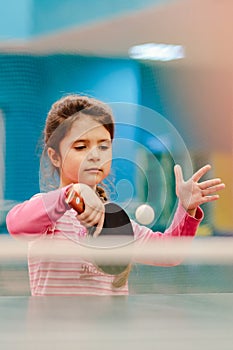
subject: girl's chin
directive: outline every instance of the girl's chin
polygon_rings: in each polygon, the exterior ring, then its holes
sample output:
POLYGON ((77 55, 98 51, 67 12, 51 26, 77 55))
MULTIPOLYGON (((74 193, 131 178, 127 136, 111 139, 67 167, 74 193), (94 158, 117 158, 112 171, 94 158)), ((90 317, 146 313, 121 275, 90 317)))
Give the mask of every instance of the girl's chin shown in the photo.
POLYGON ((80 182, 87 184, 90 186, 97 186, 95 185, 99 183, 103 180, 103 176, 100 176, 100 174, 94 174, 94 173, 92 174, 90 173, 88 174, 82 178, 80 178, 80 182))
POLYGON ((69 179, 69 181, 64 181, 64 182, 61 187, 68 185, 72 183, 82 183, 87 185, 94 189, 95 189, 98 184, 103 180, 103 176, 99 176, 95 174, 85 174, 85 176, 81 177, 78 178, 80 179, 69 179))

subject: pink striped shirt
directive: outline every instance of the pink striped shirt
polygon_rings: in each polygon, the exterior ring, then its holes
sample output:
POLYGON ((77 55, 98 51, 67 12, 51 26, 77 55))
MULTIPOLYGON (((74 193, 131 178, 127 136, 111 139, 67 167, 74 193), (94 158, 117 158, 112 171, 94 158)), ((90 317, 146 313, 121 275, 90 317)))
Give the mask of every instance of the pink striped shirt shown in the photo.
MULTIPOLYGON (((114 279, 113 275, 107 274, 98 269, 95 264, 82 257, 38 257, 34 252, 36 247, 44 241, 49 243, 58 242, 62 244, 68 241, 72 244, 77 245, 73 241, 80 242, 87 236, 87 231, 85 227, 80 224, 76 217, 77 213, 66 204, 65 199, 65 192, 68 187, 42 194, 35 195, 29 200, 15 206, 8 214, 6 220, 9 233, 16 238, 24 238, 29 240, 28 260, 29 274, 31 293, 34 296, 63 295, 128 295, 128 283, 119 288, 114 287, 112 283, 114 279)), ((167 239, 178 236, 188 236, 193 237, 203 217, 203 211, 198 207, 194 218, 190 216, 179 203, 177 209, 170 227, 164 233, 158 232, 154 232, 150 229, 135 222, 131 221, 133 228, 135 240, 139 238, 141 242, 151 239, 167 239)), ((176 265, 182 261, 174 261, 167 264, 162 263, 159 265, 172 266, 176 265)), ((152 262, 144 261, 143 263, 149 264, 152 262)))

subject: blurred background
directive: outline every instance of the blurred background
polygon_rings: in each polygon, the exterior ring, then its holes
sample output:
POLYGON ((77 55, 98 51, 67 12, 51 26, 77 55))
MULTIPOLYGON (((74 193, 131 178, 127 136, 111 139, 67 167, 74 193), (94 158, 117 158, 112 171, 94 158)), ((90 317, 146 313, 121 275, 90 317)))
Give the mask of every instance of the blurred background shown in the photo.
MULTIPOLYGON (((181 137, 188 152, 194 170, 209 162, 212 166, 211 176, 221 177, 227 186, 218 202, 204 206, 205 218, 198 232, 198 236, 233 235, 233 187, 232 183, 233 167, 233 110, 232 106, 233 86, 233 67, 232 24, 233 4, 232 0, 135 0, 127 1, 99 0, 10 0, 0 2, 0 201, 0 233, 6 233, 5 217, 8 211, 14 204, 26 200, 39 191, 39 172, 41 137, 46 117, 52 103, 66 93, 88 94, 114 106, 120 106, 125 119, 134 129, 121 124, 122 115, 115 118, 119 123, 117 138, 132 141, 126 158, 121 157, 115 165, 114 179, 119 191, 115 199, 126 203, 130 197, 129 213, 134 217, 134 210, 138 203, 146 201, 159 213, 151 226, 154 229, 165 229, 176 203, 173 171, 174 159, 171 147, 157 139, 156 131, 151 134, 143 129, 144 113, 126 113, 128 106, 143 106, 152 114, 148 118, 152 130, 156 130, 158 119, 164 124, 171 125, 181 137), (132 191, 124 190, 130 183, 132 191), (153 113, 158 117, 153 119, 153 113)), ((179 154, 181 163, 189 175, 190 167, 179 154)), ((116 143, 116 153, 121 150, 122 145, 116 143)), ((22 275, 26 266, 22 266, 22 275)), ((9 277, 10 267, 7 272, 9 277)))

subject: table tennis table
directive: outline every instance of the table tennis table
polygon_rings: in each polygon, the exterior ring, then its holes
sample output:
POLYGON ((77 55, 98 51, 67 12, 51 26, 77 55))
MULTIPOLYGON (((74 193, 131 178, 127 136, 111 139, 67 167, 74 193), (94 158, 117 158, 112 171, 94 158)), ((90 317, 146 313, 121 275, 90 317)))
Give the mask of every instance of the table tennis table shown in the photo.
POLYGON ((169 349, 190 350, 194 349, 233 350, 233 293, 219 293, 196 294, 175 294, 171 295, 159 294, 134 295, 113 297, 80 296, 76 297, 34 297, 28 296, 14 297, 10 296, 0 297, 0 350, 13 349, 49 349, 55 350, 66 349, 70 350, 77 349, 85 350, 94 349, 108 349, 113 350, 132 349, 136 350, 159 349, 169 349))

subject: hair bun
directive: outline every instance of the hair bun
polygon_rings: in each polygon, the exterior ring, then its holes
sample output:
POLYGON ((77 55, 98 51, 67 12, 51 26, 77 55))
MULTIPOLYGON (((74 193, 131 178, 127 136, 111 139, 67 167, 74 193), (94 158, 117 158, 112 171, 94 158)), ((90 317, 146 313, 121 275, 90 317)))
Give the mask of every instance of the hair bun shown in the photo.
POLYGON ((54 103, 51 110, 52 112, 56 112, 60 117, 66 118, 71 116, 78 112, 90 107, 93 106, 93 102, 89 98, 85 96, 74 95, 70 95, 65 97, 54 103))

